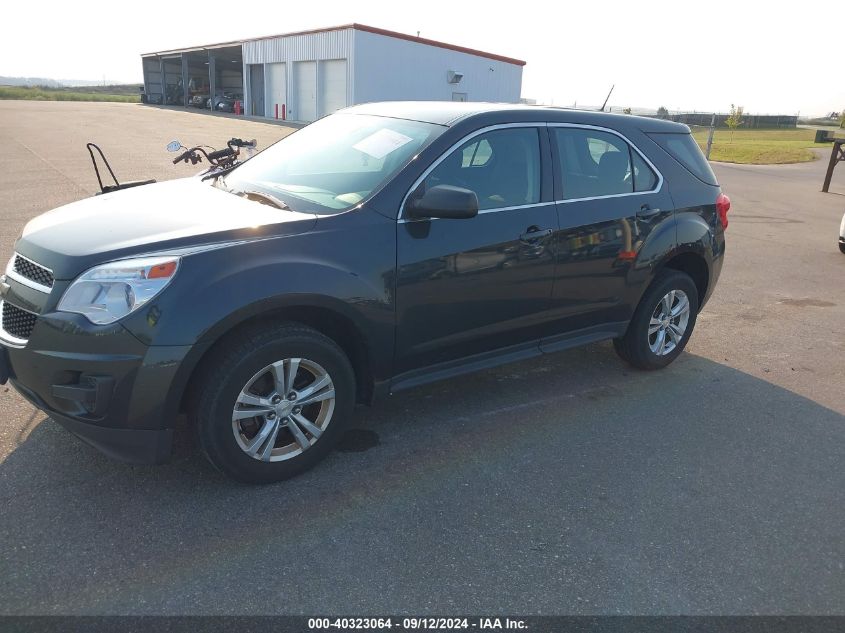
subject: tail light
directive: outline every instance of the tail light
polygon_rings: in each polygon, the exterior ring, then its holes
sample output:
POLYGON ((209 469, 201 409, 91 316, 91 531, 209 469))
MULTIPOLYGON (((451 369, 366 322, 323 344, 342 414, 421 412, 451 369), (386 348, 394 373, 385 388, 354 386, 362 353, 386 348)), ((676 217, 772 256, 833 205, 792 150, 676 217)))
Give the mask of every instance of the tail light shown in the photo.
POLYGON ((731 202, 729 197, 723 193, 720 193, 716 200, 716 208, 720 223, 725 230, 728 225, 728 219, 727 215, 731 207, 731 202))

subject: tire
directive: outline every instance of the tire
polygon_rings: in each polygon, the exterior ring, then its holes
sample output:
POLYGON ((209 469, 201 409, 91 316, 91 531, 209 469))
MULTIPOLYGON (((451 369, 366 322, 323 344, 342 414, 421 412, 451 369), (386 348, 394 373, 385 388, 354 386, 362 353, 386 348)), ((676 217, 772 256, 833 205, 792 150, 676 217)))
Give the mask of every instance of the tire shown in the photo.
POLYGON ((683 350, 694 328, 698 311, 698 291, 692 279, 685 273, 668 269, 660 272, 646 291, 639 304, 624 336, 613 341, 616 352, 624 360, 635 367, 646 370, 662 369, 675 360, 683 350), (672 311, 667 314, 665 301, 671 297, 672 311), (661 332, 665 342, 661 348, 661 332), (684 301, 687 307, 684 312, 684 301), (676 311, 678 316, 672 316, 676 311))
POLYGON ((845 242, 844 242, 840 240, 838 243, 839 249, 844 255, 845 253, 845 242))
POLYGON ((354 408, 356 389, 354 372, 348 358, 334 341, 313 329, 297 323, 283 323, 249 329, 235 334, 220 345, 204 363, 205 369, 192 390, 189 405, 189 416, 195 427, 201 449, 212 464, 229 477, 244 483, 272 483, 293 477, 309 469, 327 455, 342 435, 354 408))

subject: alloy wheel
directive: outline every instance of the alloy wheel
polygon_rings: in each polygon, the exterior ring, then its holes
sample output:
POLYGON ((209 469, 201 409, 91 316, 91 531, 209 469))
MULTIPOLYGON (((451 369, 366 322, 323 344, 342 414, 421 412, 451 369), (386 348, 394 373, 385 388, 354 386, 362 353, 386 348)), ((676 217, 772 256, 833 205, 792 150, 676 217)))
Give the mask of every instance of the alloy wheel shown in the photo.
POLYGON ((331 422, 335 407, 335 389, 331 377, 325 369, 316 362, 303 358, 288 358, 273 363, 258 371, 246 384, 241 391, 232 412, 232 429, 237 443, 246 454, 259 461, 274 462, 290 459, 300 454, 315 444, 331 422))
POLYGON ((690 315, 690 304, 688 296, 681 290, 671 290, 660 300, 654 309, 649 324, 647 337, 649 347, 653 353, 659 356, 664 356, 672 352, 682 340, 688 326, 690 315))

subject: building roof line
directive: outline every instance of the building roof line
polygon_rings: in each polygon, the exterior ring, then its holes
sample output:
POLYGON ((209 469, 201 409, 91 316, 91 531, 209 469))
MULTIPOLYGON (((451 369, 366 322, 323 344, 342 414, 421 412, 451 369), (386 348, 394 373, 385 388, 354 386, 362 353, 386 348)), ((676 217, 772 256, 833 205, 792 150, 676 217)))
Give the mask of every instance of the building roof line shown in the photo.
POLYGON ((147 53, 143 53, 142 57, 162 56, 193 52, 239 45, 246 43, 278 38, 305 35, 351 29, 436 47, 491 59, 520 66, 526 66, 525 61, 479 50, 388 30, 352 22, 351 24, 257 37, 212 44, 165 50, 147 53))
POLYGON ((354 23, 350 26, 357 30, 418 43, 435 47, 443 48, 477 56, 485 57, 495 60, 520 66, 526 66, 525 61, 479 50, 443 42, 436 40, 428 39, 361 24, 354 23))

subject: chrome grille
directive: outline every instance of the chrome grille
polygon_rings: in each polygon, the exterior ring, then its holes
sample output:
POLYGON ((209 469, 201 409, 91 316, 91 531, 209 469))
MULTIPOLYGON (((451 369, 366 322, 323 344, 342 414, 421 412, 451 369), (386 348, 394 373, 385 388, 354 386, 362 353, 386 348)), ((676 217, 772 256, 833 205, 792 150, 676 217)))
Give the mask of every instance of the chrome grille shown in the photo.
POLYGON ((3 331, 16 339, 23 340, 28 339, 31 334, 38 316, 33 313, 3 301, 0 305, 0 319, 3 331))
POLYGON ((54 275, 50 270, 28 259, 16 254, 13 264, 13 268, 14 272, 21 276, 45 287, 52 288, 54 281, 54 275))

